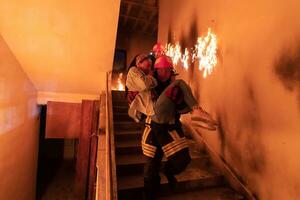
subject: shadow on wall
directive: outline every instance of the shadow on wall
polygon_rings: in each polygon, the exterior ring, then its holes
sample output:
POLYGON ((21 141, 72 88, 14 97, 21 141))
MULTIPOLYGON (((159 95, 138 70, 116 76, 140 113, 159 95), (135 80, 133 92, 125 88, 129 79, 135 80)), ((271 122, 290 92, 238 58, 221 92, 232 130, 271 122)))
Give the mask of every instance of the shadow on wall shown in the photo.
POLYGON ((283 50, 281 54, 277 60, 275 62, 274 67, 274 71, 277 76, 280 80, 286 89, 291 92, 298 92, 298 96, 299 108, 300 110, 300 44, 295 48, 293 49, 283 50))

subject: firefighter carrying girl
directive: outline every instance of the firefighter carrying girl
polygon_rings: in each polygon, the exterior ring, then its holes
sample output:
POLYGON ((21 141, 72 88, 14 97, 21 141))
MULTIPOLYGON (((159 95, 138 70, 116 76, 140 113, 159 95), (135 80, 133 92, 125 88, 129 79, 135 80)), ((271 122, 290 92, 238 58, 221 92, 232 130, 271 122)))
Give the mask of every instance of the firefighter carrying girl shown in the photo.
POLYGON ((160 169, 162 168, 164 174, 167 178, 171 188, 175 189, 177 185, 177 181, 175 176, 185 170, 191 159, 188 146, 188 142, 183 133, 180 120, 180 115, 188 113, 193 111, 205 116, 211 123, 216 125, 216 123, 209 114, 202 109, 198 104, 192 93, 191 89, 184 80, 175 80, 176 75, 171 58, 163 54, 163 49, 160 44, 154 45, 154 56, 150 57, 142 53, 136 57, 136 65, 130 68, 127 75, 126 86, 128 89, 129 108, 128 113, 136 122, 145 121, 145 127, 141 142, 143 153, 146 157, 146 162, 144 168, 144 199, 155 200, 161 179, 159 173, 160 169), (161 167, 161 162, 164 154, 167 160, 163 166, 161 167), (154 70, 151 69, 152 63, 155 59, 154 70))

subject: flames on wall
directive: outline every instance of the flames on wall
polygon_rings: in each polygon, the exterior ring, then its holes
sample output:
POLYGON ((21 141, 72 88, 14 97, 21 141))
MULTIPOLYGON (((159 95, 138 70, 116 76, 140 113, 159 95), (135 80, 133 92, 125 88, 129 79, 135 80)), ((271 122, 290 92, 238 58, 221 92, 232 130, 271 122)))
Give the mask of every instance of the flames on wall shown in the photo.
POLYGON ((182 53, 180 45, 178 41, 176 44, 166 44, 165 49, 165 54, 171 57, 173 62, 175 66, 179 64, 181 64, 186 70, 189 68, 190 64, 195 62, 198 63, 198 68, 202 73, 203 71, 203 77, 205 78, 212 73, 217 64, 217 36, 212 32, 210 28, 209 28, 207 33, 206 36, 202 36, 198 37, 197 42, 194 46, 194 47, 189 49, 187 48, 184 49, 184 53, 182 53))
MULTIPOLYGON (((171 57, 173 62, 175 66, 180 65, 187 70, 189 69, 191 63, 195 63, 198 65, 198 69, 203 73, 203 78, 205 78, 210 75, 211 75, 218 62, 217 59, 217 36, 212 32, 209 27, 207 34, 203 36, 198 37, 197 41, 193 48, 186 48, 184 50, 182 54, 182 49, 179 43, 173 44, 169 43, 165 45, 165 54, 171 57)), ((113 85, 113 90, 123 91, 125 90, 125 86, 123 82, 123 73, 119 73, 118 77, 113 85)))

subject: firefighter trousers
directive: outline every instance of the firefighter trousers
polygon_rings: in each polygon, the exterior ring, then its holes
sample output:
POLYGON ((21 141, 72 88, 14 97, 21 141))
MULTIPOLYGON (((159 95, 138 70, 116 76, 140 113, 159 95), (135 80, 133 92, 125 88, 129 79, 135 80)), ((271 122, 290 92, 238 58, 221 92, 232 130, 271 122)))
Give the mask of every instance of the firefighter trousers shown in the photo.
POLYGON ((181 127, 177 127, 172 130, 168 124, 158 124, 151 121, 151 126, 146 126, 143 136, 142 140, 142 144, 143 152, 146 157, 146 162, 144 168, 144 199, 149 200, 155 199, 156 194, 159 190, 160 180, 159 172, 161 168, 162 169, 168 180, 176 180, 173 176, 183 172, 191 160, 188 147, 187 142, 183 134, 181 127), (167 160, 162 167, 161 162, 164 154, 167 160))

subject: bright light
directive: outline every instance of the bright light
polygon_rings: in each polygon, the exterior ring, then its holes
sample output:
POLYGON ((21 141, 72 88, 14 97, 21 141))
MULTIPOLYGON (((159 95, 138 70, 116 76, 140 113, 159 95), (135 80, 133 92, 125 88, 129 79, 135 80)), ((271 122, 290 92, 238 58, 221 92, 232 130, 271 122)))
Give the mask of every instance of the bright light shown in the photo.
POLYGON ((171 44, 167 44, 165 48, 166 50, 165 49, 165 54, 171 57, 174 65, 177 65, 178 63, 181 59, 181 48, 179 44, 180 43, 176 43, 176 45, 171 44))
POLYGON ((189 67, 189 59, 190 55, 189 57, 189 52, 187 48, 185 48, 185 52, 183 56, 182 57, 181 61, 183 65, 183 67, 187 70, 189 67))
POLYGON ((211 32, 211 29, 209 29, 207 35, 204 37, 199 37, 195 46, 195 50, 194 52, 196 56, 194 57, 198 59, 199 65, 199 70, 204 72, 203 73, 203 77, 205 78, 212 73, 213 69, 217 64, 217 55, 216 57, 217 51, 217 40, 216 35, 211 32))
POLYGON ((125 87, 123 83, 122 84, 123 73, 120 73, 117 81, 118 86, 117 84, 117 90, 122 91, 126 90, 125 89, 125 87))
POLYGON ((113 83, 112 90, 124 91, 125 89, 125 87, 122 81, 123 79, 123 73, 120 73, 118 77, 117 82, 118 83, 114 84, 113 83))

